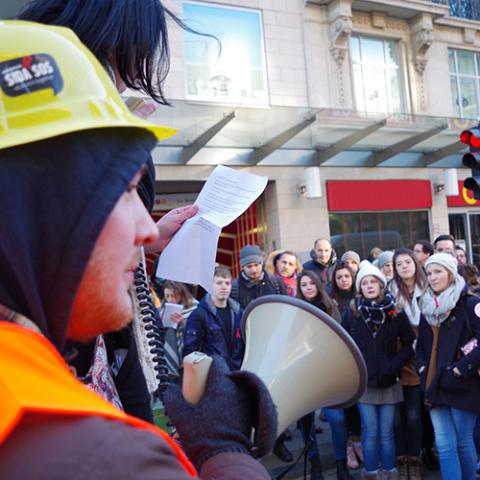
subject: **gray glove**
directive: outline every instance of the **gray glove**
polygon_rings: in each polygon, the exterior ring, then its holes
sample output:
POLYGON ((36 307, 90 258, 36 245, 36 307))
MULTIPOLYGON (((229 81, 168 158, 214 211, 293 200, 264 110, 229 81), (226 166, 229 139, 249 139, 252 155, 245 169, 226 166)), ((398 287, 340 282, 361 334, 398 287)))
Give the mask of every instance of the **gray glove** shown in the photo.
POLYGON ((209 372, 205 392, 198 404, 192 405, 184 399, 180 388, 176 385, 170 385, 165 392, 164 401, 166 414, 178 430, 183 447, 188 456, 198 469, 210 457, 223 452, 236 452, 249 453, 254 445, 258 450, 258 456, 264 456, 272 449, 277 433, 277 412, 270 393, 260 378, 251 372, 241 371, 230 372, 228 366, 221 357, 215 356, 209 372), (251 439, 252 428, 256 428, 253 445, 251 439))

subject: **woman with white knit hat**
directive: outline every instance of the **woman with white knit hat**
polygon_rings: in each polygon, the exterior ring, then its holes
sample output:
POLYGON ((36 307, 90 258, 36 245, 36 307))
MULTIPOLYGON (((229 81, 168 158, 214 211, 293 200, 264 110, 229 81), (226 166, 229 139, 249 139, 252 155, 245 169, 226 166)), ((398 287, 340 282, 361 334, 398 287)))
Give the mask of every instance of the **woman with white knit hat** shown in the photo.
POLYGON ((356 285, 358 293, 352 302, 351 307, 345 312, 342 324, 359 347, 366 364, 368 373, 368 386, 358 405, 362 423, 362 439, 365 470, 362 475, 366 479, 398 479, 398 474, 395 464, 394 420, 396 405, 404 399, 399 381, 400 370, 413 355, 414 334, 407 316, 396 309, 395 299, 386 287, 387 282, 382 272, 367 261, 362 261, 356 279, 356 285))
POLYGON ((439 455, 442 478, 446 480, 471 480, 475 478, 476 456, 473 438, 473 432, 476 420, 480 411, 480 377, 478 371, 480 364, 480 298, 468 293, 468 287, 463 279, 457 272, 457 261, 452 255, 445 253, 437 253, 428 258, 425 264, 429 286, 421 300, 422 316, 419 327, 419 335, 416 350, 416 364, 434 428, 436 443, 439 455))

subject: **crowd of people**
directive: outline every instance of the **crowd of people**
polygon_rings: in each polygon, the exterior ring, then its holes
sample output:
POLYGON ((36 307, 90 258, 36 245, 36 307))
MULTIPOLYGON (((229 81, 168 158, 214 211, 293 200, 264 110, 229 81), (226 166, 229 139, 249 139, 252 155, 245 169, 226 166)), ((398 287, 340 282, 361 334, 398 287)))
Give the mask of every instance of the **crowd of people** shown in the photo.
MULTIPOLYGON (((433 244, 420 240, 409 249, 404 247, 388 252, 373 247, 368 259, 362 260, 358 252, 346 251, 338 260, 328 238, 315 240, 310 260, 302 264, 294 251, 277 249, 266 256, 257 245, 247 245, 239 252, 240 275, 234 280, 226 267, 216 268, 212 290, 183 322, 184 355, 196 350, 223 356, 232 370, 240 367, 244 348, 240 327, 242 312, 252 301, 265 295, 291 295, 311 304, 327 313, 346 329, 362 353, 368 372, 367 389, 356 405, 345 410, 324 408, 321 415, 330 424, 338 480, 352 479, 350 471, 363 465, 363 478, 417 480, 422 476, 422 464, 429 470, 441 470, 443 479, 474 479, 480 448, 478 418, 480 411, 480 380, 477 370, 480 365, 480 350, 476 347, 480 336, 480 308, 478 271, 476 266, 467 262, 465 250, 449 235, 440 235, 433 244)), ((316 438, 315 411, 298 420, 298 425, 308 450, 311 479, 323 479, 322 464, 316 438)), ((294 458, 286 445, 292 433, 288 430, 277 437, 273 452, 283 461, 292 462, 294 458)))

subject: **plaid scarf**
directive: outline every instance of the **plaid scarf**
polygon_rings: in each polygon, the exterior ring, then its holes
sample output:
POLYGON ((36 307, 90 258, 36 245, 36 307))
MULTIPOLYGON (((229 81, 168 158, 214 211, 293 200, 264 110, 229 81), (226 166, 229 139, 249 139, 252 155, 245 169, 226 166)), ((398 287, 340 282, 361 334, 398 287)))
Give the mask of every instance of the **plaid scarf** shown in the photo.
POLYGON ((396 313, 395 306, 395 299, 388 289, 385 289, 384 294, 384 298, 380 303, 373 300, 368 300, 361 296, 356 296, 356 306, 358 311, 362 317, 374 334, 377 332, 388 317, 396 313))

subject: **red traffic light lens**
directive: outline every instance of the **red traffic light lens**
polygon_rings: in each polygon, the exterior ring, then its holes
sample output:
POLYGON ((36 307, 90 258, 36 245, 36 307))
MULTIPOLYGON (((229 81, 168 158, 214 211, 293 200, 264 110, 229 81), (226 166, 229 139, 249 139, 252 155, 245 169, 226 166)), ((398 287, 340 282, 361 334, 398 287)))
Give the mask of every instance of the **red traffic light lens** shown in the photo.
POLYGON ((474 135, 474 133, 470 130, 464 130, 460 135, 460 140, 461 142, 466 144, 473 148, 480 148, 480 138, 474 135))

